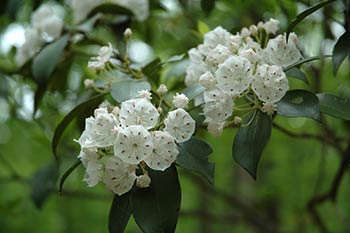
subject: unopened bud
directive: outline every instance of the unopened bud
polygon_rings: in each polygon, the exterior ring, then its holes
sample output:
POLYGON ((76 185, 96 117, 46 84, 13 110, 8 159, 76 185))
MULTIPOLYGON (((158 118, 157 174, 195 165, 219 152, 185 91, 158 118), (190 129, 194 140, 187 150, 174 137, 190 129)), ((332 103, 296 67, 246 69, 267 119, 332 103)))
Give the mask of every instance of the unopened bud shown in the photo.
POLYGON ((132 35, 132 30, 129 28, 128 28, 124 31, 124 35, 126 39, 129 39, 132 35))
POLYGON ((233 120, 233 123, 236 125, 241 125, 242 121, 242 120, 239 116, 235 116, 233 120))
POLYGON ((94 80, 90 79, 86 79, 85 78, 84 83, 85 88, 90 88, 94 86, 94 80))
POLYGON ((165 86, 167 85, 161 84, 157 90, 157 93, 162 96, 166 94, 168 91, 167 87, 165 86))

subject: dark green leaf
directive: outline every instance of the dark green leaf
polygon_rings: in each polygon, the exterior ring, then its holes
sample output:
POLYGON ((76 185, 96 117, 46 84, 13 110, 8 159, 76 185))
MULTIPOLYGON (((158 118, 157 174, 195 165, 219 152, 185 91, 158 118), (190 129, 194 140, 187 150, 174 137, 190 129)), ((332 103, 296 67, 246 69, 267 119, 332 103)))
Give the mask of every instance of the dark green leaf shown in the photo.
POLYGON ((162 68, 162 64, 160 58, 157 58, 155 59, 149 63, 144 67, 142 69, 143 73, 147 76, 149 81, 153 84, 157 86, 159 85, 160 73, 160 72, 162 68))
POLYGON ((130 203, 131 191, 120 196, 119 195, 115 195, 110 209, 109 216, 109 233, 122 233, 124 232, 131 215, 132 212, 130 203))
POLYGON ((72 120, 78 115, 82 115, 82 117, 86 117, 84 114, 84 110, 88 107, 93 106, 101 102, 102 98, 105 94, 101 94, 93 97, 78 105, 66 115, 63 119, 58 125, 55 130, 51 145, 52 151, 56 159, 59 159, 59 156, 57 154, 57 147, 60 139, 64 131, 72 120))
POLYGON ((32 72, 36 82, 42 84, 46 84, 58 61, 63 52, 63 51, 67 44, 69 40, 69 35, 66 35, 48 45, 44 47, 34 59, 32 63, 32 72))
POLYGON ((31 198, 37 208, 41 208, 46 199, 48 198, 50 194, 56 191, 56 184, 58 176, 58 168, 57 163, 49 163, 39 168, 35 173, 32 178, 31 183, 31 198))
POLYGON ((292 68, 287 71, 286 72, 287 77, 290 77, 298 79, 304 82, 309 85, 308 79, 307 78, 304 72, 303 72, 299 69, 295 67, 292 68))
POLYGON ((290 32, 292 32, 295 26, 304 19, 308 16, 310 15, 319 9, 324 7, 331 3, 337 1, 335 0, 328 0, 319 3, 305 10, 296 16, 296 17, 289 25, 287 29, 287 35, 286 39, 288 40, 288 35, 289 37, 290 32))
POLYGON ((201 0, 201 7, 204 12, 208 15, 209 15, 214 8, 215 6, 215 0, 201 0))
POLYGON ((134 98, 138 95, 138 91, 145 90, 151 90, 151 86, 150 85, 147 81, 133 80, 122 80, 124 81, 116 82, 111 84, 111 94, 114 99, 118 102, 120 103, 127 100, 134 98))
POLYGON ((320 121, 320 110, 319 101, 316 95, 308 91, 304 90, 292 90, 287 92, 285 96, 277 103, 277 113, 283 116, 290 117, 304 117, 311 118, 315 120, 320 121))
POLYGON ((84 22, 76 27, 75 29, 83 32, 91 32, 93 29, 97 21, 101 18, 101 14, 97 14, 95 15, 84 22))
POLYGON ((295 67, 298 67, 303 64, 308 62, 322 59, 327 58, 332 56, 330 55, 326 55, 324 56, 317 56, 305 58, 285 68, 284 67, 284 72, 286 72, 295 67))
POLYGON ((82 160, 77 160, 62 176, 60 179, 59 184, 59 190, 58 190, 61 194, 63 187, 63 186, 66 180, 69 176, 78 166, 82 164, 81 161, 82 160))
POLYGON ((186 95, 190 101, 196 97, 201 94, 205 91, 205 88, 201 85, 199 84, 195 84, 195 85, 188 87, 181 92, 186 95))
POLYGON ((214 164, 208 161, 208 156, 213 152, 210 146, 205 142, 196 138, 192 137, 191 139, 185 142, 178 144, 179 154, 177 158, 177 164, 182 167, 189 170, 193 171, 198 172, 206 178, 210 183, 214 183, 214 164))
POLYGON ((333 72, 335 76, 340 66, 344 60, 345 58, 350 56, 350 31, 347 31, 340 37, 334 47, 333 52, 333 60, 332 58, 333 64, 333 72))
POLYGON ((109 3, 103 3, 105 4, 101 4, 96 7, 89 13, 88 17, 94 16, 95 14, 100 13, 117 14, 129 15, 133 15, 133 13, 129 10, 117 4, 109 3))
POLYGON ((163 171, 149 170, 149 175, 151 179, 151 184, 149 188, 135 188, 132 192, 131 200, 132 212, 137 224, 144 233, 171 233, 175 232, 181 201, 181 189, 176 168, 174 165, 163 171))
POLYGON ((41 101, 47 89, 47 85, 38 84, 37 88, 35 92, 34 99, 34 106, 33 117, 34 117, 39 107, 41 101))
POLYGON ((336 96, 332 94, 322 93, 318 94, 317 93, 318 100, 319 98, 321 112, 329 115, 334 117, 350 121, 350 101, 346 99, 336 96))
POLYGON ((249 125, 244 127, 240 127, 234 140, 233 145, 232 151, 233 159, 249 173, 255 180, 257 176, 257 169, 259 161, 263 151, 267 144, 271 135, 272 122, 271 118, 268 114, 264 113, 259 110, 256 110, 255 115, 253 112, 245 119, 244 124, 250 123, 249 125))

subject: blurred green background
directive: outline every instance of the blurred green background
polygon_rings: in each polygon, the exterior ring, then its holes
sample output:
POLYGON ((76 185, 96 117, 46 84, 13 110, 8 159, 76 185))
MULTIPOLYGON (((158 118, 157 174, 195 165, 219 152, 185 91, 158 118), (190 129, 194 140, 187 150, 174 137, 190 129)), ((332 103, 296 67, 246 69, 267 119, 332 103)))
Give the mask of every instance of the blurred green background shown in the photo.
MULTIPOLYGON (((53 193, 39 210, 31 200, 32 176, 42 167, 54 161, 51 149, 51 140, 55 127, 67 112, 91 94, 83 88, 83 79, 92 75, 87 69, 88 56, 79 54, 70 57, 69 62, 63 62, 60 71, 53 74, 60 77, 61 86, 49 87, 34 118, 32 108, 36 85, 30 77, 19 73, 14 66, 10 51, 5 51, 11 41, 5 39, 10 26, 27 24, 31 13, 43 1, 11 0, 1 2, 0 29, 1 33, 0 76, 0 232, 7 233, 28 232, 39 233, 108 232, 108 214, 113 196, 101 185, 88 189, 83 181, 84 169, 80 166, 67 180, 63 194, 53 193)), ((334 149, 317 140, 301 138, 292 138, 275 129, 260 162, 257 182, 252 180, 250 176, 232 160, 231 149, 236 130, 228 128, 220 138, 209 136, 205 130, 198 129, 195 136, 205 140, 214 148, 209 160, 216 164, 214 188, 200 177, 178 168, 182 190, 182 202, 177 232, 292 232, 319 232, 307 208, 307 203, 311 198, 328 190, 340 163, 340 157, 334 149)), ((187 1, 165 0, 152 2, 150 18, 142 23, 132 21, 130 26, 134 33, 134 42, 149 50, 140 63, 149 61, 156 56, 166 60, 171 56, 184 53, 201 43, 202 38, 198 31, 198 21, 203 22, 211 29, 221 25, 232 32, 272 17, 281 20, 280 32, 285 31, 288 24, 299 12, 318 1, 263 0, 259 1, 219 0, 210 14, 206 14, 200 7, 200 1, 187 1), (162 8, 152 7, 160 3, 162 8)), ((336 21, 343 21, 342 0, 315 13, 294 28, 300 39, 300 46, 305 56, 331 54, 334 43, 344 30, 336 21)), ((307 75, 310 86, 296 80, 290 80, 291 89, 301 88, 311 90, 316 93, 327 92, 350 98, 349 62, 345 61, 339 71, 337 77, 333 77, 331 61, 327 59, 304 65, 303 69, 307 75)), ((317 210, 330 232, 350 232, 350 185, 349 168, 340 185, 337 202, 333 203, 329 201, 317 206, 317 210)), ((79 137, 84 118, 73 122, 63 136, 58 151, 64 158, 60 168, 60 175, 74 162, 79 152, 79 145, 72 140, 79 137)), ((291 131, 323 134, 324 130, 319 123, 307 119, 285 118, 278 116, 273 120, 291 131)), ((179 87, 184 78, 185 61, 165 66, 161 79, 170 86, 179 87)), ((115 26, 100 24, 91 32, 103 42, 117 43, 116 31, 121 30, 115 26)), ((327 122, 338 136, 350 138, 349 122, 343 122, 334 118, 326 117, 327 122)), ((90 46, 83 45, 75 47, 91 55, 95 49, 90 46)), ((132 219, 125 232, 140 232, 132 219)))

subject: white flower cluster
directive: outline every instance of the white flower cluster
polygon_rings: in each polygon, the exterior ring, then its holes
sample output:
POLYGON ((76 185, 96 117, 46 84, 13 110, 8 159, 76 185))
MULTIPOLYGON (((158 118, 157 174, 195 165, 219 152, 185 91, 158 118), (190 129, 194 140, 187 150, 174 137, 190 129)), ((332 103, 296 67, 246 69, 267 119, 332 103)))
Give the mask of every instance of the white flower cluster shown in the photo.
POLYGON ((106 63, 109 62, 112 57, 113 53, 113 48, 111 44, 112 43, 108 43, 108 46, 102 46, 99 51, 97 57, 93 57, 89 60, 88 65, 88 67, 96 71, 99 71, 104 69, 106 63))
POLYGON ((71 0, 70 5, 73 11, 74 22, 79 23, 84 20, 93 9, 105 3, 111 3, 119 5, 129 10, 134 14, 135 18, 139 21, 143 21, 148 17, 149 13, 149 4, 148 0, 83 0, 85 1, 79 0, 71 0))
POLYGON ((44 44, 45 42, 49 42, 59 37, 62 31, 64 23, 62 19, 56 14, 54 10, 54 6, 50 4, 42 4, 37 10, 32 13, 31 18, 31 26, 25 30, 25 42, 22 46, 18 48, 15 58, 15 60, 18 66, 21 66, 25 63, 37 53, 44 44))
POLYGON ((224 29, 220 26, 209 32, 204 35, 204 42, 196 48, 192 48, 189 52, 189 57, 190 61, 186 71, 185 84, 189 86, 199 83, 206 88, 203 94, 195 99, 195 105, 203 104, 203 113, 205 117, 205 122, 208 123, 208 130, 214 135, 220 135, 225 125, 225 122, 233 115, 234 102, 238 97, 247 96, 254 101, 254 95, 262 104, 262 110, 272 114, 275 109, 275 103, 279 101, 285 94, 289 87, 288 81, 282 69, 300 60, 302 56, 296 45, 297 41, 297 37, 294 33, 290 33, 288 42, 286 42, 286 34, 281 35, 268 39, 277 33, 279 21, 271 19, 265 23, 261 22, 257 25, 252 25, 248 28, 243 28, 240 33, 234 35, 224 29))
MULTIPOLYGON (((77 141, 81 147, 81 151, 79 157, 86 169, 86 174, 84 179, 90 187, 95 185, 101 181, 105 184, 108 189, 119 195, 126 193, 131 189, 135 181, 137 186, 143 188, 149 186, 151 181, 146 170, 146 165, 151 169, 163 171, 169 167, 176 159, 179 152, 176 144, 189 140, 195 129, 195 122, 187 112, 181 107, 169 112, 165 119, 162 121, 161 117, 155 106, 150 102, 152 94, 147 91, 140 91, 137 98, 128 100, 122 103, 120 107, 115 107, 112 112, 108 112, 107 108, 99 108, 95 110, 94 117, 90 117, 86 119, 85 129, 80 137, 77 141), (137 169, 141 174, 137 175, 137 169)), ((174 102, 178 102, 179 98, 174 96, 174 102)), ((182 106, 184 101, 180 101, 182 106)))

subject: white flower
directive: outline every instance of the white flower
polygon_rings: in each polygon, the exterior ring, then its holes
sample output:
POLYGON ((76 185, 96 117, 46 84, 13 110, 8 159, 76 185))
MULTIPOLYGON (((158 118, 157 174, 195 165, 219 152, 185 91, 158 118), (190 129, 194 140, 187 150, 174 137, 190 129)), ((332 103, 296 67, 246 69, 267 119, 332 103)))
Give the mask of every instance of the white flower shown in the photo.
POLYGON ((94 122, 90 130, 90 134, 92 138, 95 142, 98 147, 103 147, 112 146, 114 142, 117 135, 114 129, 119 123, 118 119, 116 118, 114 114, 108 113, 98 113, 100 114, 96 114, 94 122))
POLYGON ((54 39, 59 37, 62 31, 63 27, 63 20, 56 15, 54 11, 52 6, 49 4, 42 4, 31 16, 31 22, 34 28, 38 29, 39 32, 43 34, 43 37, 47 40, 45 41, 50 41, 54 39))
POLYGON ((243 38, 246 38, 250 36, 251 34, 250 30, 248 28, 244 27, 242 28, 240 33, 243 38))
POLYGON ((264 56, 266 60, 266 64, 267 63, 271 65, 277 65, 281 66, 286 67, 293 64, 303 58, 299 50, 296 45, 297 38, 295 34, 291 33, 289 37, 291 37, 294 39, 289 39, 287 44, 286 41, 286 35, 280 35, 273 39, 270 39, 268 43, 266 48, 264 50, 264 56))
POLYGON ((71 0, 70 5, 72 9, 73 13, 73 19, 75 23, 79 23, 86 18, 93 8, 103 3, 104 0, 83 0, 85 1, 79 0, 71 0))
POLYGON ((167 85, 161 84, 157 90, 157 93, 162 96, 166 94, 168 91, 167 87, 165 86, 167 85))
POLYGON ((209 47, 207 48, 213 49, 218 45, 220 44, 224 46, 229 47, 232 41, 232 34, 220 26, 216 27, 216 28, 209 32, 204 35, 204 43, 203 41, 204 46, 209 47))
POLYGON ((25 30, 25 41, 23 45, 17 49, 17 54, 16 52, 15 58, 16 64, 20 67, 22 66, 38 52, 45 42, 36 28, 29 28, 25 30))
POLYGON ((280 66, 276 66, 274 65, 270 66, 266 64, 259 66, 256 71, 256 74, 253 79, 251 83, 251 87, 258 97, 258 98, 264 102, 270 103, 275 103, 279 101, 283 97, 287 91, 289 87, 288 81, 285 74, 280 66))
POLYGON ((268 113, 269 114, 273 114, 276 110, 277 105, 275 103, 271 102, 266 102, 268 103, 263 103, 263 108, 262 108, 264 112, 268 113))
POLYGON ((177 108, 184 108, 182 109, 186 108, 189 102, 189 100, 185 94, 181 94, 177 93, 175 94, 177 95, 173 96, 173 102, 172 100, 173 105, 177 108))
POLYGON ((153 146, 152 139, 150 134, 143 126, 137 125, 133 125, 126 128, 122 129, 118 132, 118 135, 114 145, 114 155, 122 160, 126 163, 133 164, 137 164, 141 161, 148 157, 152 154, 153 146))
POLYGON ((144 160, 149 167, 155 170, 159 170, 163 171, 169 167, 176 159, 179 152, 178 153, 177 147, 175 143, 175 138, 165 131, 155 131, 151 133, 151 134, 154 146, 152 153, 149 157, 144 160))
POLYGON ((147 130, 152 128, 156 125, 158 120, 159 114, 157 110, 152 103, 151 103, 147 100, 143 98, 139 99, 131 99, 126 101, 122 103, 121 108, 119 112, 119 118, 122 125, 126 127, 132 125, 140 125, 144 126, 147 130))
POLYGON ((230 56, 224 63, 219 65, 219 67, 215 73, 216 78, 218 83, 217 86, 223 91, 229 94, 233 97, 237 96, 244 92, 249 86, 252 77, 253 71, 253 67, 251 63, 248 59, 236 56, 230 56))
POLYGON ((123 161, 113 156, 106 159, 105 172, 103 179, 104 184, 105 183, 106 187, 112 191, 116 194, 121 195, 127 192, 132 188, 135 181, 137 177, 135 171, 137 167, 137 166, 124 163, 123 161))
POLYGON ((205 103, 203 109, 204 114, 207 120, 207 121, 211 121, 222 122, 223 121, 232 115, 234 103, 232 97, 218 89, 212 89, 214 90, 206 91, 204 93, 204 101, 205 103))
POLYGON ((199 81, 200 84, 208 89, 210 89, 214 88, 216 83, 217 83, 215 78, 211 72, 209 71, 206 72, 200 76, 199 81))
POLYGON ((213 135, 214 136, 221 136, 225 125, 225 122, 219 122, 213 121, 209 121, 208 124, 207 128, 209 133, 213 135))
POLYGON ((86 170, 85 171, 84 181, 88 184, 89 187, 92 187, 96 185, 102 178, 102 169, 103 167, 102 160, 100 160, 100 156, 97 152, 97 150, 94 146, 90 148, 82 148, 82 149, 78 157, 81 161, 86 170))
POLYGON ((148 174, 149 173, 146 173, 142 175, 137 177, 136 182, 137 187, 142 188, 146 188, 150 186, 151 182, 151 180, 148 174))
POLYGON ((142 90, 138 91, 137 99, 138 98, 143 98, 149 101, 152 99, 152 94, 147 90, 142 90))
POLYGON ((270 18, 270 20, 264 23, 263 26, 263 27, 268 34, 276 34, 276 32, 277 32, 279 28, 279 23, 281 23, 277 20, 272 18, 270 18))
POLYGON ((175 138, 177 142, 184 142, 190 139, 195 130, 195 122, 189 114, 184 110, 180 108, 177 109, 168 113, 168 117, 166 118, 164 122, 165 126, 164 130, 170 133, 175 138))
POLYGON ((197 83, 198 83, 200 76, 210 69, 209 68, 207 64, 203 61, 200 63, 196 63, 190 62, 187 67, 186 71, 185 82, 186 86, 191 86, 197 83))
POLYGON ((258 53, 251 48, 246 49, 242 50, 239 52, 239 56, 247 59, 252 63, 255 64, 259 62, 260 61, 260 57, 258 53))
POLYGON ((232 53, 229 49, 229 48, 220 44, 219 44, 208 54, 205 61, 212 67, 214 71, 217 69, 218 65, 224 62, 228 57, 232 55, 232 53))
POLYGON ((78 142, 82 148, 84 148, 95 147, 96 145, 94 139, 93 139, 91 134, 92 130, 95 120, 93 117, 90 117, 85 119, 85 129, 82 133, 80 137, 76 142, 78 142))
POLYGON ((109 62, 113 54, 113 48, 111 44, 112 43, 108 43, 108 46, 102 46, 99 51, 97 57, 92 57, 88 63, 88 67, 97 71, 104 69, 105 65, 105 63, 109 62))

